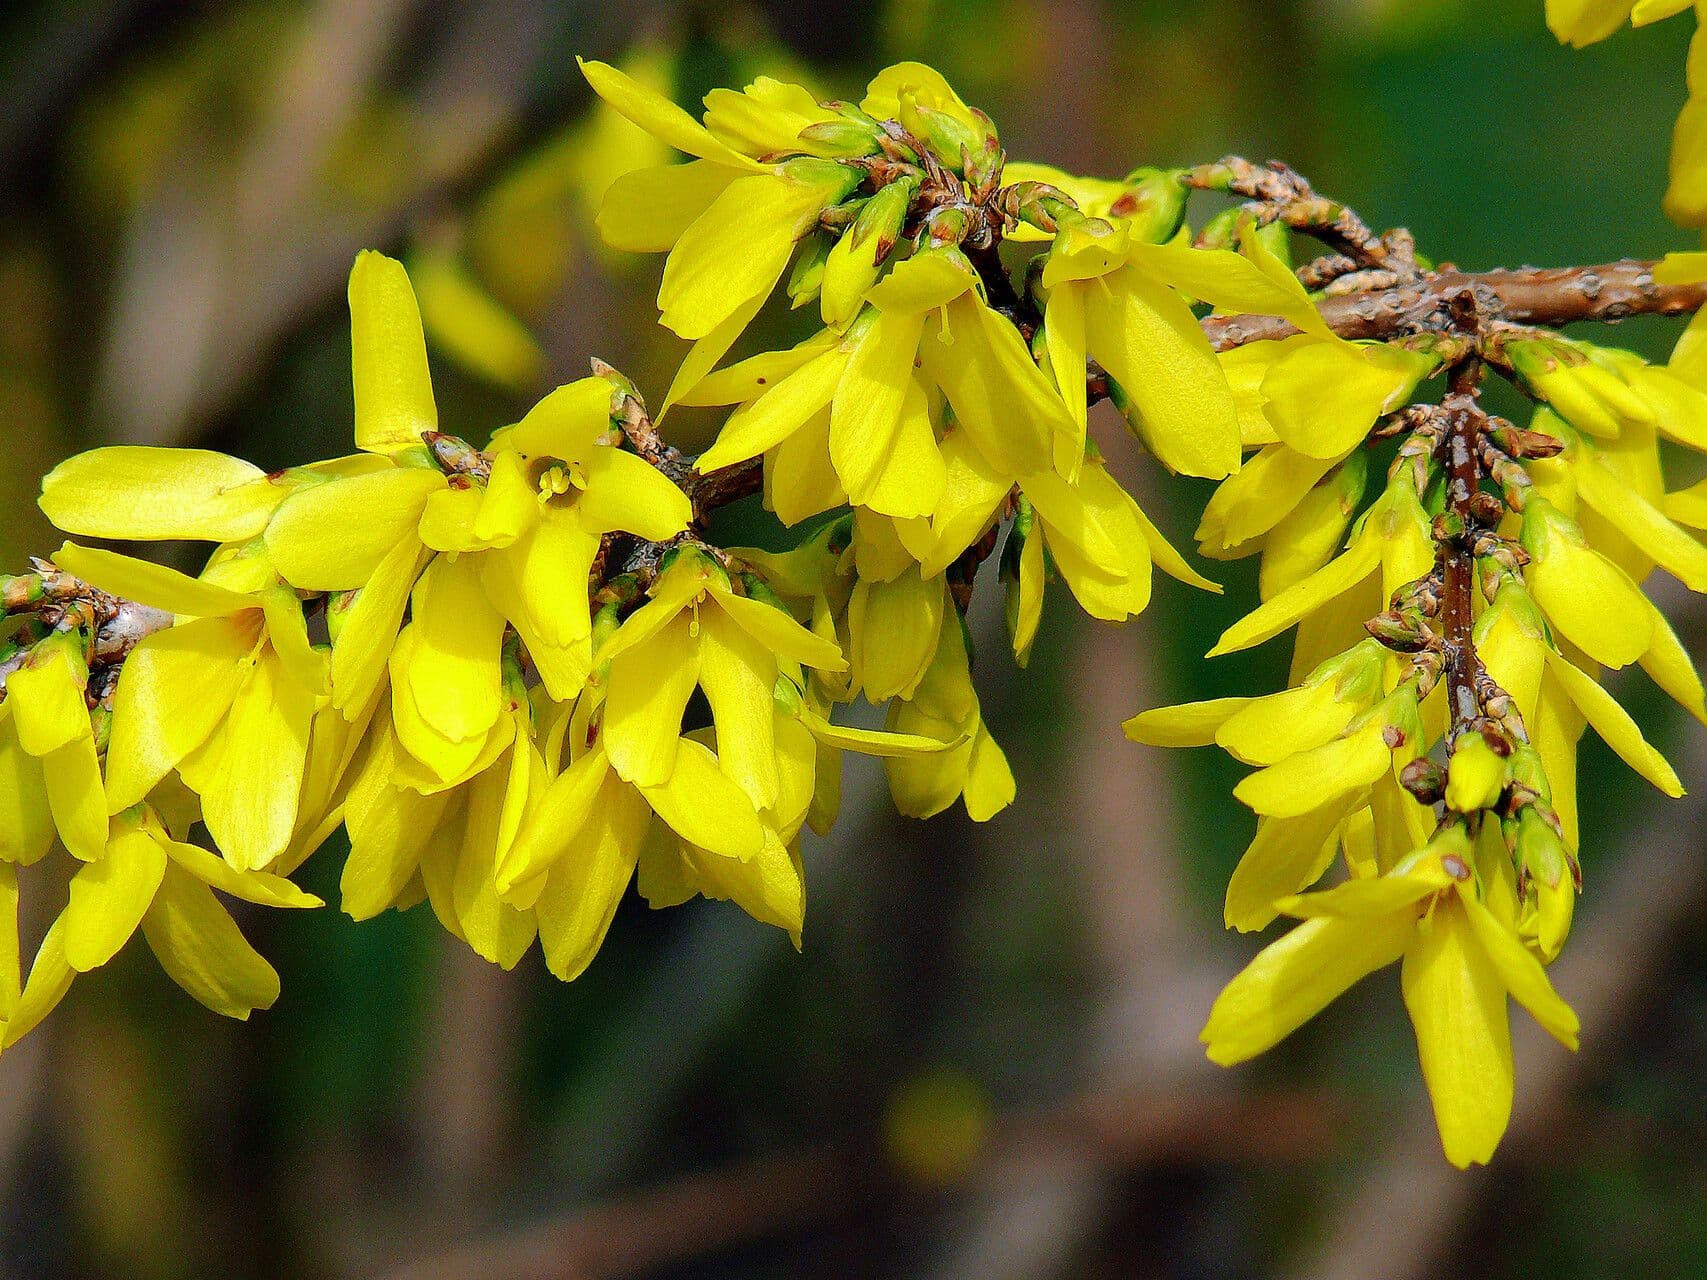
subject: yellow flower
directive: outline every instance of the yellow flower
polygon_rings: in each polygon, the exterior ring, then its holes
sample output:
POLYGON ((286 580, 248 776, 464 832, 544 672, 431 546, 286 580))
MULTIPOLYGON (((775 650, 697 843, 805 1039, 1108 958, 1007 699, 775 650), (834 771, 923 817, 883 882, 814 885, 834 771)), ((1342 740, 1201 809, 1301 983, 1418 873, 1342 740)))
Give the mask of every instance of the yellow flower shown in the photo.
POLYGON ((1201 1036, 1211 1059, 1225 1066, 1243 1061, 1275 1045, 1365 975, 1402 959, 1401 983, 1447 1158, 1460 1167, 1489 1160, 1509 1120, 1514 1086, 1506 996, 1515 997, 1551 1035, 1572 1050, 1577 1045, 1578 1019, 1553 989, 1542 968, 1511 930, 1484 902, 1474 854, 1462 828, 1453 825, 1407 862, 1380 878, 1352 880, 1328 890, 1286 900, 1282 909, 1305 922, 1262 951, 1218 998, 1201 1036))
POLYGON ((937 753, 893 757, 884 761, 892 798, 902 814, 922 818, 934 816, 961 798, 972 821, 986 821, 1014 801, 1015 781, 1002 751, 984 724, 977 695, 971 682, 968 643, 959 613, 950 607, 943 615, 932 661, 910 697, 891 701, 885 726, 892 732, 955 744, 937 753))
POLYGON ((1402 477, 1395 478, 1355 527, 1348 548, 1319 569, 1285 588, 1224 632, 1208 656, 1216 656, 1252 647, 1333 606, 1344 597, 1353 605, 1357 625, 1379 610, 1379 600, 1389 598, 1398 587, 1420 578, 1433 567, 1435 556, 1430 523, 1412 486, 1402 477), (1370 600, 1366 587, 1379 587, 1376 599, 1370 600))
POLYGON ((498 866, 497 889, 506 900, 529 904, 535 912, 548 967, 566 981, 579 975, 597 952, 621 898, 634 874, 653 816, 706 856, 745 862, 761 857, 767 845, 767 827, 748 795, 724 772, 717 757, 702 743, 684 737, 677 742, 671 771, 657 784, 632 785, 621 778, 611 764, 595 713, 578 713, 568 736, 573 758, 545 791, 498 866))
POLYGON ((1047 257, 1041 283, 1047 291, 1044 337, 1050 363, 1082 435, 1085 421, 1084 387, 1078 373, 1090 356, 1115 380, 1128 420, 1157 458, 1174 472, 1218 478, 1238 471, 1241 442, 1240 417, 1229 380, 1181 293, 1221 307, 1281 316, 1322 337, 1322 346, 1339 345, 1290 271, 1263 251, 1256 236, 1247 237, 1246 254, 1146 242, 1133 221, 1066 217, 1047 257))
MULTIPOLYGON (((607 64, 583 60, 579 63, 591 86, 610 105, 649 134, 697 158, 688 164, 639 169, 615 180, 608 191, 597 224, 610 245, 634 252, 669 252, 658 300, 663 324, 696 343, 666 401, 665 408, 718 362, 779 282, 797 243, 817 225, 820 214, 850 193, 860 180, 860 171, 809 154, 769 165, 735 148, 665 98, 607 64)), ((753 146, 752 125, 762 124, 766 133, 784 117, 796 95, 773 92, 774 80, 739 104, 730 97, 718 97, 710 118, 743 146, 753 146)), ((810 153, 814 144, 804 141, 796 150, 810 153)))
POLYGON ((716 725, 720 765, 760 807, 769 807, 777 797, 778 779, 772 705, 779 659, 833 672, 847 666, 836 644, 808 631, 781 608, 737 592, 727 573, 710 557, 691 547, 682 547, 666 563, 651 590, 651 598, 625 620, 599 653, 600 664, 609 663, 603 737, 612 766, 623 780, 642 786, 663 786, 675 768, 684 710, 696 685, 704 690, 716 725))
MULTIPOLYGON (((81 866, 71 882, 69 901, 43 940, 28 981, 5 1027, 4 1044, 9 1046, 39 1023, 66 993, 75 975, 105 965, 139 928, 165 971, 180 987, 211 1010, 245 1020, 254 1009, 268 1009, 280 993, 277 973, 249 944, 212 891, 271 907, 315 907, 321 902, 281 877, 258 871, 240 871, 208 851, 175 838, 155 810, 142 806, 117 815, 99 856, 81 866)), ((16 974, 15 934, 11 974, 16 974)))
MULTIPOLYGON (((931 407, 945 399, 972 444, 991 467, 1012 477, 1053 469, 1058 439, 1074 442, 1079 436, 1057 394, 1035 364, 1012 324, 985 305, 976 273, 958 249, 924 251, 898 265, 867 294, 870 307, 839 341, 826 335, 794 349, 791 368, 774 361, 769 371, 784 373, 729 419, 716 442, 698 461, 699 470, 710 471, 786 446, 793 436, 812 430, 828 407, 826 446, 834 473, 849 502, 900 518, 931 515, 944 495, 949 473, 932 424, 942 415, 931 407)), ((732 377, 688 397, 695 403, 710 403, 725 388, 738 394, 752 386, 753 362, 748 362, 747 377, 732 377)), ((787 465, 803 487, 812 471, 778 454, 778 470, 787 465)), ((794 486, 779 474, 772 490, 786 495, 794 486)))
POLYGON ((1391 657, 1375 639, 1367 639, 1321 664, 1296 688, 1258 698, 1225 698, 1142 712, 1125 723, 1126 734, 1137 742, 1161 746, 1219 745, 1241 761, 1263 767, 1234 791, 1261 816, 1256 834, 1229 880, 1225 903, 1226 925, 1244 931, 1264 928, 1276 915, 1278 900, 1308 887, 1325 873, 1336 851, 1335 830, 1352 815, 1378 808, 1386 819, 1366 855, 1371 862, 1390 866, 1418 833, 1404 820, 1414 805, 1396 786, 1395 772, 1424 749, 1423 728, 1413 689, 1406 685, 1383 697, 1383 682, 1391 657))
POLYGON ((209 566, 208 575, 252 582, 243 590, 110 552, 67 544, 54 559, 62 569, 112 594, 177 614, 179 625, 145 638, 125 661, 114 698, 112 734, 107 753, 107 809, 114 814, 138 804, 174 769, 201 799, 204 818, 216 844, 237 870, 259 870, 283 853, 294 830, 311 718, 326 689, 326 659, 310 645, 300 602, 261 562, 267 581, 257 581, 257 561, 234 560, 209 566))
POLYGON ((186 539, 220 542, 241 542, 260 534, 289 489, 249 463, 213 451, 136 446, 115 446, 87 451, 62 462, 44 478, 39 506, 56 527, 78 536, 130 540, 186 539))
POLYGON ((9 674, 0 711, 0 768, 4 768, 4 844, 0 854, 8 862, 33 863, 47 851, 56 830, 71 853, 86 861, 98 857, 107 839, 107 808, 86 690, 89 677, 80 635, 64 631, 35 644, 24 664, 9 674))

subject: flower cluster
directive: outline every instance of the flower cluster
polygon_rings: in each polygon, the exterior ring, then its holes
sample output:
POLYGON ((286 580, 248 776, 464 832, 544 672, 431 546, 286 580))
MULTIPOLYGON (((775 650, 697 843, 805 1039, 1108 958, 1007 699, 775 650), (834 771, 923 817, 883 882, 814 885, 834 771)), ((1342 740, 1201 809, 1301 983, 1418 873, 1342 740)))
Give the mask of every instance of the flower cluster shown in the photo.
MULTIPOLYGON (((318 904, 286 879, 341 826, 349 835, 341 906, 357 920, 424 901, 449 933, 506 968, 539 943, 548 969, 569 980, 591 963, 631 882, 654 907, 725 898, 801 942, 807 888, 801 836, 835 821, 844 751, 880 756, 899 812, 989 819, 1014 799, 1014 775, 982 716, 965 616, 982 564, 997 557, 1013 657, 1026 664, 1054 581, 1090 616, 1118 623, 1149 605, 1154 569, 1212 591, 1110 472, 1087 430, 1102 399, 1167 471, 1218 481, 1196 535, 1208 559, 1260 556, 1261 605, 1225 632, 1216 655, 1296 631, 1291 689, 1144 712, 1127 729, 1148 744, 1218 745, 1257 770, 1236 789, 1260 823, 1227 891, 1227 924, 1246 930, 1302 919, 1227 987, 1203 1032, 1212 1059, 1234 1063, 1270 1047, 1364 975, 1396 959, 1449 1158, 1487 1160, 1512 1107, 1507 995, 1572 1046, 1578 1025, 1543 971, 1565 942, 1579 885, 1575 745, 1586 725, 1668 794, 1682 787, 1597 677, 1633 662, 1702 719, 1703 688, 1678 638, 1638 585, 1656 566, 1707 590, 1707 489, 1665 490, 1659 439, 1707 452, 1707 321, 1693 324, 1664 369, 1505 314, 1492 287, 1446 289, 1403 231, 1379 235, 1290 170, 1236 160, 1102 181, 1006 159, 993 124, 928 67, 906 62, 880 72, 857 105, 769 79, 709 94, 700 120, 611 65, 584 63, 584 74, 610 107, 689 161, 633 170, 610 185, 598 223, 615 248, 664 254, 661 323, 692 344, 663 403, 725 410, 717 439, 696 459, 667 444, 633 384, 600 362, 476 446, 440 429, 415 291, 399 263, 366 251, 349 277, 356 453, 270 473, 208 450, 113 447, 73 457, 44 481, 42 509, 75 538, 211 544, 198 574, 75 542, 3 586, 0 1021, 12 1042, 140 929, 171 977, 207 1006, 238 1017, 272 1003, 279 983, 213 893, 280 908, 318 904), (77 866, 67 903, 21 981, 14 873, 60 844, 77 866), (781 552, 717 545, 712 511, 752 494, 797 537, 781 552), (761 309, 783 300, 815 317, 793 347, 732 356, 761 309), (1478 385, 1491 369, 1539 404, 1527 428, 1488 415, 1478 385), (883 710, 883 730, 835 723, 833 709, 859 700, 883 710), (1236 198, 1195 229, 1185 219, 1194 189, 1236 198), (1327 251, 1294 269, 1289 253, 1305 237, 1327 251)), ((1638 282, 1642 300, 1707 274, 1686 254, 1638 282)))
MULTIPOLYGON (((1423 361, 1405 339, 1387 347, 1394 375, 1361 383, 1309 338, 1255 342, 1227 355, 1276 438, 1219 488, 1198 531, 1210 556, 1261 555, 1261 604, 1223 634, 1210 656, 1246 649, 1296 627, 1291 689, 1264 697, 1218 699, 1141 713, 1126 724, 1134 740, 1163 746, 1216 745, 1256 769, 1234 792, 1259 817, 1256 833, 1227 886, 1226 924, 1253 931, 1286 914, 1304 922, 1264 950, 1219 999, 1202 1037, 1216 1062, 1239 1062, 1272 1046, 1368 973, 1402 957, 1403 989, 1448 1157, 1460 1165, 1488 1160, 1509 1119, 1514 1087, 1505 1004, 1509 992, 1564 1044, 1576 1046, 1577 1024, 1542 972, 1566 941, 1579 888, 1577 742, 1587 726, 1664 794, 1683 794, 1676 774, 1599 681, 1599 671, 1636 664, 1698 719, 1707 720, 1701 681, 1671 626, 1638 584, 1660 567, 1693 591, 1707 591, 1707 549, 1684 526, 1707 527, 1700 486, 1667 492, 1660 441, 1707 452, 1707 390, 1693 325, 1668 366, 1539 330, 1501 324, 1436 338, 1423 361), (1483 412, 1477 382, 1486 369, 1508 378, 1538 405, 1526 429, 1483 412), (1384 484, 1368 499, 1371 463, 1364 442, 1399 437, 1384 484), (1418 375, 1445 364, 1452 372, 1445 397, 1413 404, 1418 375), (1345 882, 1308 893, 1338 862, 1345 882)), ((1656 272, 1661 279, 1690 276, 1690 261, 1656 272)))

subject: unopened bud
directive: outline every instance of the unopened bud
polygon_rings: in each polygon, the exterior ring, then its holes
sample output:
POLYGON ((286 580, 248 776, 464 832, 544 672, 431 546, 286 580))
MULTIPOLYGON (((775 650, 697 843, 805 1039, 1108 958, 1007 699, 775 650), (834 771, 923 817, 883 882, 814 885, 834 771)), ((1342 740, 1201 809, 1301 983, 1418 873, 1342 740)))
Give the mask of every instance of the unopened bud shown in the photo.
POLYGON ((1122 184, 1126 189, 1113 203, 1109 211, 1111 217, 1124 221, 1135 238, 1152 243, 1163 243, 1175 237, 1183 223, 1189 191, 1180 180, 1181 170, 1148 168, 1139 168, 1127 175, 1122 184))
POLYGON ((983 151, 985 139, 956 117, 919 103, 912 93, 902 93, 898 108, 898 121, 907 131, 924 143, 936 158, 956 172, 961 172, 964 155, 978 155, 983 151))
POLYGON ((1472 813, 1494 807, 1506 786, 1508 772, 1505 759, 1491 747, 1482 733, 1466 732, 1458 738, 1449 762, 1445 801, 1450 808, 1461 813, 1472 813))
POLYGON ((918 185, 905 180, 887 185, 864 204, 858 218, 829 251, 821 274, 822 312, 826 324, 837 329, 845 325, 858 311, 867 292, 876 281, 879 269, 900 235, 918 185))
POLYGON ((836 241, 824 231, 818 231, 809 236, 795 262, 786 287, 793 308, 797 309, 808 304, 819 297, 826 270, 827 260, 836 241))
POLYGON ((1399 772, 1400 785, 1418 802, 1425 805, 1432 805, 1439 802, 1444 797, 1447 778, 1446 772, 1439 763, 1426 756, 1419 756, 1406 763, 1399 772))

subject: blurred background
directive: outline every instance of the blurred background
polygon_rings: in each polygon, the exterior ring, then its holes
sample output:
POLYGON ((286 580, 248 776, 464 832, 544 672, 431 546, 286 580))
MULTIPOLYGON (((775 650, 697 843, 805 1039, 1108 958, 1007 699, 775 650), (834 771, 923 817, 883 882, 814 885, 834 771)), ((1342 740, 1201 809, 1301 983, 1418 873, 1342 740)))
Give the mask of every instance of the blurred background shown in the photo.
MULTIPOLYGON (((1459 1176, 1441 1160, 1392 972, 1372 979, 1263 1061, 1228 1073, 1206 1063, 1195 1038, 1212 997, 1259 943, 1221 932, 1220 890, 1253 825, 1227 795, 1239 769, 1212 752, 1165 755, 1126 742, 1118 721, 1146 705, 1281 687, 1285 642, 1205 665, 1211 639, 1254 598, 1252 563, 1207 566, 1230 590, 1211 599, 1160 578, 1154 607, 1124 630, 1086 626, 1056 599, 1023 682, 1005 656, 995 590, 974 605, 984 707, 1020 778, 1020 802, 987 825, 896 818, 877 765, 850 757, 842 824, 806 850, 810 903, 804 953, 724 903, 654 914, 631 898, 590 973, 564 987, 532 955, 506 975, 450 942, 423 907, 356 926, 335 911, 249 913, 244 928, 283 975, 283 998, 246 1026, 217 1019, 178 993, 139 946, 75 989, 59 1013, 0 1062, 0 1274, 9 1277, 904 1277, 1683 1276, 1707 1272, 1707 1112, 1698 1104, 1707 1044, 1707 870, 1702 805, 1652 796, 1591 737, 1583 751, 1585 899, 1556 982, 1584 1016, 1583 1051, 1574 1058, 1520 1031, 1518 1116, 1492 1170, 1459 1176)), ((841 0, 836 4, 365 0, 15 0, 0 8, 0 546, 9 565, 56 544, 32 506, 40 474, 71 450, 114 441, 213 445, 272 467, 347 451, 351 419, 344 279, 355 250, 371 244, 406 258, 421 297, 445 428, 478 440, 599 354, 659 399, 683 346, 652 322, 659 263, 602 249, 590 220, 613 175, 664 158, 657 145, 591 102, 573 55, 607 57, 684 102, 764 72, 849 98, 886 61, 923 57, 996 118, 1010 154, 1115 177, 1134 165, 1279 155, 1382 225, 1409 224, 1430 256, 1474 267, 1596 261, 1690 246, 1658 211, 1689 26, 1675 21, 1577 54, 1554 46, 1536 0, 841 0)), ((1707 792, 1707 749, 1638 677, 1616 687, 1697 792, 1707 792)), ((1207 493, 1113 447, 1123 474, 1183 546, 1207 493)), ((341 834, 304 868, 305 884, 335 902, 341 834)), ((1657 320, 1623 328, 1617 341, 1663 356, 1677 327, 1657 320)), ((1702 612, 1668 597, 1689 646, 1702 654, 1702 612)), ((766 537, 759 513, 734 510, 728 540, 766 537)), ((716 422, 681 413, 679 439, 700 444, 716 422)), ((29 901, 38 932, 57 903, 29 901)))

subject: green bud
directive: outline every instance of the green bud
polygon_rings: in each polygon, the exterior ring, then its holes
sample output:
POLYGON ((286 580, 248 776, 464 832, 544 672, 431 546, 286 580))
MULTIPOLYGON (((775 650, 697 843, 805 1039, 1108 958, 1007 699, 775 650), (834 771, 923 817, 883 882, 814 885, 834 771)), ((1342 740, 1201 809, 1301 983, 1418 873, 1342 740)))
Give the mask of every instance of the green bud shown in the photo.
POLYGON ((1557 956, 1569 934, 1581 875, 1575 857, 1542 815, 1531 807, 1523 810, 1517 820, 1514 855, 1524 874, 1534 898, 1536 942, 1544 960, 1550 961, 1557 956))
POLYGON ((926 145, 936 158, 958 173, 963 169, 963 154, 968 157, 979 155, 983 151, 985 140, 956 117, 920 104, 912 94, 903 94, 899 102, 898 119, 903 127, 926 145))
POLYGON ((1197 242, 1205 248, 1234 249, 1238 248, 1238 227, 1241 211, 1238 207, 1220 210, 1209 219, 1198 233, 1197 242))
POLYGON ((1127 175, 1122 184, 1128 189, 1114 202, 1109 215, 1123 220, 1139 238, 1152 243, 1163 243, 1173 238, 1183 224, 1189 192, 1179 180, 1180 170, 1140 168, 1127 175))
POLYGON ((848 157, 872 155, 879 150, 878 135, 880 131, 876 123, 868 120, 862 122, 844 117, 838 120, 815 123, 801 130, 798 136, 816 152, 848 157))
POLYGON ((791 301, 791 307, 797 309, 815 300, 820 294, 829 255, 836 240, 826 232, 821 230, 808 236, 796 258, 786 289, 791 301))
POLYGON ((857 312, 867 292, 877 280, 879 270, 899 237, 918 187, 914 181, 898 181, 884 187, 864 204, 858 218, 829 251, 822 275, 822 313, 826 324, 837 329, 846 324, 857 312))

